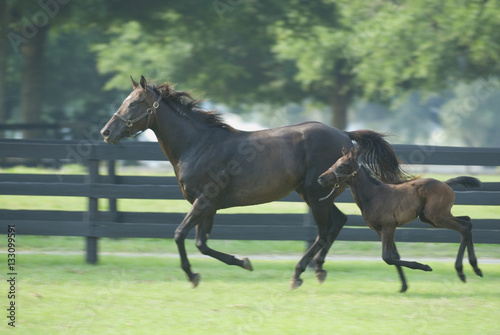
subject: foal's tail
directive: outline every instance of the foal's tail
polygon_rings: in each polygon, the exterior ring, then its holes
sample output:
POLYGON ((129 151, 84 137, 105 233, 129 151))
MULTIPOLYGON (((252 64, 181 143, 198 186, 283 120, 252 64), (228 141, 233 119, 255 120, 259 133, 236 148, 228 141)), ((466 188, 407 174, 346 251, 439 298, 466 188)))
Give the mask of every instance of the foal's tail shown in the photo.
POLYGON ((479 179, 467 176, 462 176, 454 178, 445 181, 445 183, 452 187, 456 185, 461 185, 467 188, 480 188, 481 186, 481 182, 479 179))
POLYGON ((357 150, 357 155, 370 169, 378 179, 385 183, 394 184, 402 183, 413 178, 402 169, 401 162, 396 155, 392 147, 384 138, 385 135, 371 130, 355 130, 357 131, 343 132, 352 140, 356 141, 358 145, 357 150))

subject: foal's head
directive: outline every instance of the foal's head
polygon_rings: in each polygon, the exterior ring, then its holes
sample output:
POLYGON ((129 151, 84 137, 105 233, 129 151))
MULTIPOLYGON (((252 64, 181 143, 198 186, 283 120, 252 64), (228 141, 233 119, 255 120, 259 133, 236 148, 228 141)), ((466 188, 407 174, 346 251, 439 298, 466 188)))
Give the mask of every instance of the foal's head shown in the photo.
POLYGON ((333 187, 338 188, 342 184, 349 181, 348 180, 356 175, 359 168, 355 148, 353 147, 349 152, 343 147, 343 156, 334 163, 329 169, 319 176, 318 181, 322 186, 329 187, 333 187))
POLYGON ((136 82, 131 78, 134 90, 130 94, 123 102, 119 109, 101 130, 101 134, 106 142, 113 144, 118 143, 122 137, 131 136, 136 133, 147 129, 154 123, 154 114, 159 106, 160 101, 162 97, 161 93, 153 91, 148 85, 145 78, 141 76, 140 84, 136 82))

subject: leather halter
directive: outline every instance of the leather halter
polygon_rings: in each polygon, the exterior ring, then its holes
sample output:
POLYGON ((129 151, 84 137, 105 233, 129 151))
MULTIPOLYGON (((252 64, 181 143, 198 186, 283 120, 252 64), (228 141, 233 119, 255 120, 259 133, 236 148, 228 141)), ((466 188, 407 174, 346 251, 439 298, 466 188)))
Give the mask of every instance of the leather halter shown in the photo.
POLYGON ((328 169, 335 177, 336 182, 334 185, 334 189, 336 189, 338 188, 348 180, 349 178, 354 177, 356 176, 361 167, 361 165, 359 165, 357 169, 350 174, 345 174, 341 173, 337 174, 331 167, 328 169), (345 178, 345 179, 339 182, 340 177, 341 178, 345 178))
POLYGON ((343 173, 337 174, 331 167, 328 169, 335 177, 336 183, 335 183, 333 188, 331 192, 326 196, 319 199, 319 201, 321 201, 325 200, 331 196, 335 190, 345 183, 351 178, 355 177, 360 169, 361 169, 361 165, 359 165, 357 169, 351 173, 349 174, 341 174, 343 173), (346 178, 341 181, 339 183, 339 178, 346 178))
POLYGON ((125 122, 126 126, 128 127, 130 136, 136 137, 144 131, 146 130, 146 129, 135 134, 132 134, 132 128, 135 123, 141 120, 146 117, 148 117, 152 114, 156 112, 156 111, 159 107, 159 104, 162 99, 162 97, 161 93, 155 92, 159 95, 158 96, 157 100, 153 103, 152 107, 148 108, 144 113, 137 117, 133 119, 128 119, 122 115, 118 114, 116 111, 113 115, 125 122))

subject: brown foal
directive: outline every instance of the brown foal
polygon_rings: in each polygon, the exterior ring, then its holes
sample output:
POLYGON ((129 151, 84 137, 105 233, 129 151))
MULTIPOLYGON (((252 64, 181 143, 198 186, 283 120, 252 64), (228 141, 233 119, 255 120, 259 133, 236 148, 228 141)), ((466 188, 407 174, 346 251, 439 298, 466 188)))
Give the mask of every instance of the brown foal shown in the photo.
POLYGON ((318 182, 322 185, 338 188, 345 184, 349 185, 354 199, 361 211, 367 226, 376 231, 381 239, 383 248, 383 259, 387 264, 396 266, 402 283, 401 292, 405 292, 408 288, 402 267, 427 271, 432 271, 431 267, 422 263, 401 260, 396 247, 394 237, 396 228, 406 224, 418 217, 423 222, 438 228, 446 228, 458 231, 462 237, 455 264, 456 270, 462 282, 466 281, 463 273, 462 264, 465 248, 468 250, 469 261, 476 274, 482 277, 482 272, 478 267, 474 249, 471 230, 472 226, 470 217, 466 216, 454 217, 450 211, 454 203, 455 197, 454 191, 450 186, 460 184, 466 187, 480 187, 481 183, 478 179, 470 177, 459 177, 443 182, 431 178, 415 179, 397 184, 386 184, 374 178, 366 167, 358 164, 356 152, 353 147, 349 152, 343 150, 344 156, 337 160, 335 164, 319 177, 318 182))

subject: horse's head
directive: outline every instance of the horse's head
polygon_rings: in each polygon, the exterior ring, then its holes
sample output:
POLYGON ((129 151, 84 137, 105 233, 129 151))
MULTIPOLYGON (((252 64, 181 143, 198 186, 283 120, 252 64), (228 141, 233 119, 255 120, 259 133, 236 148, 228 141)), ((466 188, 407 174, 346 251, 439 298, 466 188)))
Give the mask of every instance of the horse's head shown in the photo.
POLYGON ((146 79, 142 76, 139 84, 131 78, 134 90, 130 94, 123 102, 118 110, 101 130, 101 134, 106 142, 112 144, 116 144, 124 137, 129 137, 137 133, 145 130, 151 127, 154 122, 154 117, 153 115, 156 111, 162 98, 161 94, 148 87, 146 79))
POLYGON ((332 187, 337 188, 344 183, 348 181, 348 179, 355 176, 359 168, 359 164, 357 162, 356 152, 354 146, 349 152, 343 147, 343 156, 334 163, 329 169, 319 176, 318 181, 319 184, 326 187, 332 187))

